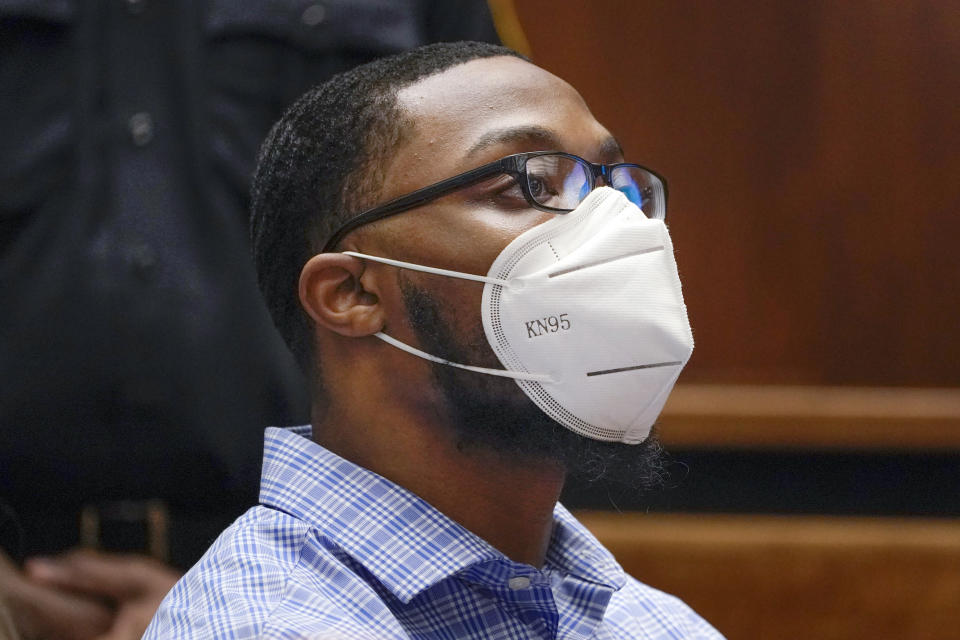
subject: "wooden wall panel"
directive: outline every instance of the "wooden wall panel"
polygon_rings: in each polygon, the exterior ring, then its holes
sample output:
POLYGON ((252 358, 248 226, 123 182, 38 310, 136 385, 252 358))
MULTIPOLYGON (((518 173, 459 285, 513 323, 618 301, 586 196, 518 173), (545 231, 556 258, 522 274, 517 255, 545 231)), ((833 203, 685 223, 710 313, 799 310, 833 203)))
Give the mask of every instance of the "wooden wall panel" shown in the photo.
MULTIPOLYGON (((759 385, 681 384, 672 391, 658 423, 659 437, 668 450, 706 448, 713 451, 739 449, 755 451, 816 451, 825 452, 856 451, 865 452, 960 453, 960 389, 798 386, 759 385)), ((947 491, 960 491, 960 464, 958 460, 954 483, 947 491)))
POLYGON ((626 571, 646 583, 681 597, 731 640, 775 639, 780 640, 868 640, 894 638, 918 640, 955 640, 960 623, 960 521, 953 519, 835 518, 796 516, 726 516, 583 513, 577 515, 612 552, 626 571))
POLYGON ((940 0, 771 3, 754 0, 686 2, 517 0, 516 7, 537 63, 570 81, 581 91, 599 119, 619 137, 630 158, 657 168, 671 180, 670 222, 698 348, 683 379, 690 382, 956 386, 960 382, 960 133, 960 7, 940 0))

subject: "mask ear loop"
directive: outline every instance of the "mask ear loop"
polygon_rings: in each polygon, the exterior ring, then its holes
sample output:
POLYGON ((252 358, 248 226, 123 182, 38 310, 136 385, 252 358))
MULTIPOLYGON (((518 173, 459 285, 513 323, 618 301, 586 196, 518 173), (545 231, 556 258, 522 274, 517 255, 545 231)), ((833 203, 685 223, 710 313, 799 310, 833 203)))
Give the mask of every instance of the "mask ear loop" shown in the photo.
MULTIPOLYGON (((545 382, 555 382, 551 376, 544 374, 537 374, 501 369, 495 369, 462 364, 443 359, 410 346, 382 332, 377 332, 374 336, 401 350, 426 360, 462 369, 490 375, 528 381, 545 382)), ((497 285, 509 288, 513 286, 507 280, 437 268, 344 250, 343 254, 358 258, 371 260, 392 266, 434 274, 497 285)))
POLYGON ((382 332, 378 332, 374 335, 385 342, 406 352, 424 359, 430 361, 462 369, 490 375, 528 381, 545 382, 554 382, 550 375, 543 374, 535 374, 499 369, 494 369, 461 364, 438 357, 415 348, 400 341, 382 332))
POLYGON ((354 257, 371 260, 392 266, 414 270, 432 274, 498 285, 510 288, 512 286, 509 281, 501 279, 432 267, 405 262, 382 257, 369 255, 351 251, 344 251, 341 253, 354 257))

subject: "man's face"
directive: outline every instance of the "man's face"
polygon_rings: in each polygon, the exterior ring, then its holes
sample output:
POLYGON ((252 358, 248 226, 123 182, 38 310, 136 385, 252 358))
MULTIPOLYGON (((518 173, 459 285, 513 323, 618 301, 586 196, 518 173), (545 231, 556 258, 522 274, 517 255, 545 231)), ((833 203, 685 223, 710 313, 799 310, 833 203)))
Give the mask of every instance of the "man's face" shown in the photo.
MULTIPOLYGON (((619 145, 591 113, 580 96, 568 83, 529 63, 509 56, 475 60, 429 77, 402 90, 398 96, 399 107, 414 126, 383 170, 383 188, 378 199, 381 203, 503 157, 524 151, 557 150, 572 153, 594 162, 610 163, 623 161, 619 145)), ((504 208, 498 195, 510 182, 506 175, 444 197, 429 204, 357 229, 343 245, 358 251, 420 264, 477 274, 486 274, 498 253, 519 234, 555 215, 531 208, 504 208)), ((443 300, 455 336, 472 339, 480 326, 479 336, 485 348, 479 356, 483 366, 501 366, 487 345, 478 319, 483 287, 460 280, 406 271, 401 278, 443 300)), ((386 301, 389 328, 402 331, 405 319, 404 307, 386 301)))
MULTIPOLYGON (((414 126, 385 168, 380 203, 514 153, 545 150, 565 151, 598 163, 623 162, 621 148, 607 130, 597 122, 578 93, 566 82, 531 64, 508 56, 471 61, 420 81, 398 93, 398 105, 414 126)), ((487 446, 508 455, 554 458, 573 468, 587 467, 590 474, 599 475, 628 459, 629 475, 645 475, 656 445, 623 445, 592 442, 561 427, 540 411, 513 381, 434 364, 428 373, 463 447, 487 446)), ((414 263, 476 274, 486 274, 497 255, 518 235, 554 215, 531 208, 504 207, 501 194, 511 181, 501 176, 444 197, 432 203, 357 229, 344 244, 346 248, 414 263)), ((456 362, 502 369, 485 338, 480 313, 483 284, 404 270, 395 270, 397 287, 381 296, 387 316, 385 332, 430 353, 456 362)), ((394 269, 372 263, 368 269, 394 269)))

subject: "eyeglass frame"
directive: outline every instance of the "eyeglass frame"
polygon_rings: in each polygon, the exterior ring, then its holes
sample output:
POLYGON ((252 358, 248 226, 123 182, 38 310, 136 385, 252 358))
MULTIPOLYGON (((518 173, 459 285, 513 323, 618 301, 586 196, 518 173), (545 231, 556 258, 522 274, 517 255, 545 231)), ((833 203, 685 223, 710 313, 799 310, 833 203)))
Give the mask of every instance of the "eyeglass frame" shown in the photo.
POLYGON ((660 181, 663 187, 664 211, 665 217, 668 188, 666 179, 648 167, 634 163, 599 164, 590 162, 576 155, 558 151, 537 151, 513 154, 424 187, 369 209, 351 218, 338 228, 325 244, 321 253, 332 252, 339 242, 351 232, 362 226, 418 207, 461 189, 469 187, 498 174, 508 174, 514 176, 528 204, 539 210, 554 213, 566 213, 573 210, 550 207, 537 202, 529 191, 528 181, 520 178, 526 174, 526 162, 531 158, 547 155, 554 155, 568 157, 590 168, 591 190, 595 188, 598 178, 602 177, 610 185, 609 172, 622 167, 634 167, 649 173, 660 181))

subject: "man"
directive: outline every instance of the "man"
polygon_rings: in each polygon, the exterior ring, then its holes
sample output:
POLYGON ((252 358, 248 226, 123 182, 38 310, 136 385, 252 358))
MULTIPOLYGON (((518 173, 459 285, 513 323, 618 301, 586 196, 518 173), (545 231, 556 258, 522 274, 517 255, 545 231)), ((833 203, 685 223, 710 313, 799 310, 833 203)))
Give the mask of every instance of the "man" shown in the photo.
POLYGON ((267 430, 260 504, 234 523, 166 598, 145 637, 321 637, 328 632, 351 638, 719 638, 716 631, 678 600, 634 581, 557 500, 568 472, 615 473, 641 480, 656 473, 650 427, 692 346, 668 237, 659 218, 663 215, 666 187, 656 173, 623 162, 621 149, 568 84, 501 47, 472 42, 425 47, 346 72, 300 98, 275 127, 262 150, 254 187, 252 230, 259 280, 276 323, 314 382, 312 427, 267 430), (597 363, 597 354, 631 361, 621 368, 597 363), (638 285, 648 304, 634 304, 638 285))

